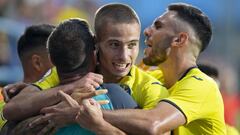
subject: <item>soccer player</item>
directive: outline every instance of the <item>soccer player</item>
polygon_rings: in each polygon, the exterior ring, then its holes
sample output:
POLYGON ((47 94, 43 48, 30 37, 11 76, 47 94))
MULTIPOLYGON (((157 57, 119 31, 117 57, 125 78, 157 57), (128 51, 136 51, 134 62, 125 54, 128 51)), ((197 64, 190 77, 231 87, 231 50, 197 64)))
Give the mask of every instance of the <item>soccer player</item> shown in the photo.
POLYGON ((94 25, 96 40, 96 47, 98 50, 98 57, 99 61, 98 72, 102 74, 104 78, 104 82, 112 82, 119 83, 125 86, 126 90, 134 99, 138 104, 140 108, 147 109, 153 108, 158 102, 161 98, 166 97, 168 93, 161 83, 144 72, 135 66, 135 61, 138 54, 139 48, 140 29, 141 25, 138 17, 134 10, 130 7, 126 5, 122 4, 110 4, 102 7, 97 11, 95 17, 94 21, 94 25))
MULTIPOLYGON (((76 19, 71 19, 60 24, 52 33, 49 38, 48 43, 48 49, 50 56, 51 60, 56 67, 58 73, 60 78, 59 78, 62 84, 70 82, 82 77, 84 75, 93 70, 95 64, 94 63, 93 52, 94 42, 92 33, 89 31, 88 24, 84 21, 76 19)), ((12 132, 12 134, 25 134, 18 131, 25 129, 23 128, 19 129, 17 126, 17 130, 12 132)), ((111 104, 101 106, 106 109, 110 109, 112 108, 111 104)), ((105 95, 100 95, 95 98, 100 99, 106 99, 105 95)), ((17 98, 21 97, 21 93, 12 99, 13 101, 17 98)), ((78 127, 72 125, 73 129, 78 127)), ((82 129, 85 133, 89 132, 82 129)), ((64 105, 62 102, 61 104, 62 108, 64 105)), ((60 131, 64 132, 65 128, 60 131)), ((66 114, 65 116, 70 116, 66 114)), ((25 132, 30 133, 26 131, 25 132)), ((11 99, 10 102, 11 103, 11 99)))
POLYGON ((48 57, 47 53, 46 44, 48 37, 55 27, 55 26, 47 24, 41 24, 39 25, 34 25, 27 28, 26 29, 24 34, 19 38, 18 43, 18 53, 23 69, 24 77, 23 82, 27 83, 31 83, 35 82, 39 80, 39 78, 42 78, 45 73, 53 66, 51 62, 48 57))
POLYGON ((224 120, 224 114, 222 97, 215 81, 197 68, 196 61, 200 53, 204 51, 210 42, 212 34, 212 30, 210 22, 207 16, 199 9, 190 5, 181 3, 168 5, 168 10, 162 15, 155 19, 152 25, 145 29, 144 33, 146 37, 146 44, 151 50, 148 56, 144 57, 144 62, 148 65, 159 65, 161 62, 161 69, 163 73, 165 84, 170 93, 170 96, 161 100, 155 108, 150 110, 129 110, 103 111, 103 115, 94 105, 84 102, 85 109, 80 110, 79 115, 77 116, 81 125, 97 133, 112 134, 115 132, 107 131, 104 133, 102 129, 111 129, 113 125, 130 134, 146 135, 147 134, 161 134, 171 130, 173 130, 173 134, 216 134, 221 135, 226 134, 226 130, 224 120), (89 117, 86 122, 87 115, 89 117))
MULTIPOLYGON (((38 25, 34 25, 27 27, 25 31, 20 37, 18 41, 18 45, 17 50, 22 66, 24 76, 23 81, 24 82, 22 87, 24 86, 24 83, 32 83, 37 81, 42 78, 45 73, 51 68, 53 67, 52 63, 48 57, 47 49, 46 48, 46 44, 48 37, 52 31, 55 27, 55 26, 47 24, 40 24, 38 25)), ((13 91, 5 91, 7 92, 9 97, 6 98, 10 98, 19 92, 20 91, 14 91, 14 89, 11 90, 13 91)), ((10 89, 16 85, 18 84, 14 84, 12 85, 7 85, 8 89, 10 89)))
MULTIPOLYGON (((24 83, 21 82, 18 83, 19 87, 25 87, 26 85, 25 83, 32 83, 38 80, 43 77, 44 74, 53 66, 47 55, 46 45, 47 39, 50 34, 55 27, 55 26, 47 24, 41 24, 37 25, 33 25, 26 28, 25 31, 20 37, 18 41, 18 48, 17 46, 18 55, 20 59, 22 66, 24 75, 23 82, 24 83)), ((12 97, 19 92, 19 91, 12 89, 11 91, 7 91, 7 95, 9 96, 5 97, 5 101, 9 101, 7 100, 12 97)), ((2 99, 1 108, 1 112, 4 105, 4 103, 2 99)), ((11 89, 14 85, 15 84, 11 84, 11 85, 6 86, 11 89)), ((4 119, 1 119, 1 127, 4 122, 4 119)))

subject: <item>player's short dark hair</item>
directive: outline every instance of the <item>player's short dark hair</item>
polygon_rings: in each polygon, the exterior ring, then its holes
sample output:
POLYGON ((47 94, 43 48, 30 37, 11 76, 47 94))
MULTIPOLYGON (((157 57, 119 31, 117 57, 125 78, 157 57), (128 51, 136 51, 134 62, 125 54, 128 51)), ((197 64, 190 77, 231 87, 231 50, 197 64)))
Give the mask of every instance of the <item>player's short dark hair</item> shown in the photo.
POLYGON ((57 67, 58 71, 62 72, 63 73, 72 72, 77 69, 80 68, 84 69, 88 69, 90 58, 89 56, 91 55, 94 49, 94 39, 91 31, 88 24, 85 20, 75 18, 73 19, 66 20, 59 24, 54 31, 53 31, 48 40, 48 44, 47 44, 51 60, 53 64, 57 67))
POLYGON ((134 10, 130 7, 124 4, 116 3, 113 3, 105 5, 98 9, 98 10, 95 15, 94 24, 95 33, 98 34, 104 26, 103 24, 107 24, 107 22, 112 21, 110 22, 117 23, 133 23, 135 22, 139 24, 140 26, 140 21, 138 16, 134 10))
POLYGON ((209 76, 213 76, 217 78, 218 78, 219 75, 218 70, 216 67, 210 65, 202 64, 198 64, 198 67, 201 71, 209 76))
POLYGON ((201 43, 201 52, 205 50, 205 49, 208 45, 211 39, 212 33, 212 29, 210 21, 208 17, 199 9, 190 5, 182 3, 176 3, 168 6, 168 10, 177 12, 178 15, 180 19, 181 19, 188 23, 192 27, 199 39, 201 43))
POLYGON ((28 58, 29 56, 29 54, 38 53, 40 54, 45 52, 46 55, 46 46, 47 40, 49 36, 55 27, 55 26, 48 24, 40 24, 38 25, 34 25, 27 27, 25 31, 20 37, 18 41, 18 45, 17 48, 18 54, 22 62, 23 60, 23 58, 28 58))

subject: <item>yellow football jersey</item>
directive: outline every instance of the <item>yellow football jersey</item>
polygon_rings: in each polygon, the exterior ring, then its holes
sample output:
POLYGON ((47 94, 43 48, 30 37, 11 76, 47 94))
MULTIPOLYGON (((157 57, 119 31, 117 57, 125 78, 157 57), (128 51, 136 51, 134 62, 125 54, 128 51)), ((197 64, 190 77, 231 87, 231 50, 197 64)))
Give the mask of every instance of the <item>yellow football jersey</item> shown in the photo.
POLYGON ((182 126, 181 126, 174 130, 174 134, 179 135, 201 135, 199 134, 208 135, 222 135, 226 134, 226 129, 224 119, 224 112, 223 101, 220 92, 216 83, 214 80, 203 73, 197 68, 193 68, 180 80, 169 89, 170 96, 162 101, 167 102, 175 106, 185 115, 186 119, 186 123, 182 126))

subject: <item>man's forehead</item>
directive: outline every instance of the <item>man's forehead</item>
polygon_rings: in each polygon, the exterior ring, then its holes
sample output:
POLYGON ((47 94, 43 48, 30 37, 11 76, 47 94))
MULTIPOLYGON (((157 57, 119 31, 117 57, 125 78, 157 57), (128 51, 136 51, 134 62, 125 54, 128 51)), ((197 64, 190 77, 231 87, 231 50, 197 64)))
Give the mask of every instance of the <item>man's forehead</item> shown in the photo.
POLYGON ((138 42, 139 41, 139 37, 137 36, 134 37, 134 36, 126 38, 119 37, 115 37, 111 36, 112 37, 108 37, 107 41, 111 41, 120 42, 138 42))
POLYGON ((140 28, 139 24, 135 23, 127 24, 129 23, 121 23, 117 24, 109 24, 105 26, 108 26, 102 29, 103 34, 100 35, 101 37, 107 40, 114 40, 123 41, 124 39, 124 43, 126 41, 136 40, 139 40, 140 36, 140 28))

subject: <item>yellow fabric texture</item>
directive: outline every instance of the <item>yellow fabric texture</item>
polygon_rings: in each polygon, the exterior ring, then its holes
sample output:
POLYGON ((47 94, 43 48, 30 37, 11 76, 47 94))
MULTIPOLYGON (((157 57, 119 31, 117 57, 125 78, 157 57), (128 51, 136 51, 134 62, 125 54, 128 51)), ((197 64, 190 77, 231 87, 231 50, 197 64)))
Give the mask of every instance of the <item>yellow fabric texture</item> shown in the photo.
MULTIPOLYGON (((131 90, 131 95, 133 98, 141 108, 146 109, 150 109, 156 106, 159 101, 169 95, 167 89, 164 87, 162 85, 159 81, 145 72, 135 66, 134 65, 131 69, 131 70, 129 75, 124 77, 120 82, 120 84, 124 84, 128 86, 131 90)), ((57 73, 56 68, 55 68, 42 79, 36 83, 34 84, 36 85, 42 89, 47 89, 55 86, 59 84, 59 81, 57 73)))
POLYGON ((47 73, 43 76, 44 77, 35 83, 33 84, 35 85, 42 89, 43 90, 45 90, 56 86, 60 83, 56 68, 57 67, 55 67, 51 68, 48 72, 45 72, 47 73))
POLYGON ((2 89, 0 86, 0 111, 1 115, 0 122, 0 130, 5 123, 6 123, 6 122, 5 118, 4 120, 2 115, 3 111, 2 113, 3 109, 3 108, 5 104, 2 94, 1 93, 2 89))
POLYGON ((164 81, 163 74, 159 66, 149 66, 144 64, 142 60, 137 66, 141 69, 149 74, 164 84, 164 81))
POLYGON ((203 73, 197 68, 194 68, 189 71, 186 76, 169 89, 170 96, 164 100, 169 102, 180 108, 180 109, 186 117, 187 121, 184 125, 174 130, 174 134, 178 135, 194 135, 198 134, 211 135, 221 135, 226 134, 226 129, 224 119, 224 112, 223 101, 220 92, 216 83, 214 80, 203 73))
POLYGON ((162 71, 159 69, 155 69, 157 70, 146 71, 146 72, 158 80, 164 84, 164 80, 162 71))
POLYGON ((136 66, 132 66, 131 70, 129 75, 125 76, 120 82, 120 84, 124 84, 128 86, 131 90, 131 95, 141 108, 145 109, 149 109, 153 108, 157 105, 160 100, 168 96, 169 95, 167 89, 164 87, 163 86, 161 82, 160 82, 155 78, 151 76, 147 73, 143 71, 137 67, 136 66))
POLYGON ((234 127, 227 124, 226 123, 227 135, 240 135, 238 130, 234 127))

